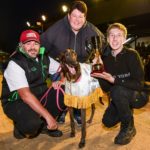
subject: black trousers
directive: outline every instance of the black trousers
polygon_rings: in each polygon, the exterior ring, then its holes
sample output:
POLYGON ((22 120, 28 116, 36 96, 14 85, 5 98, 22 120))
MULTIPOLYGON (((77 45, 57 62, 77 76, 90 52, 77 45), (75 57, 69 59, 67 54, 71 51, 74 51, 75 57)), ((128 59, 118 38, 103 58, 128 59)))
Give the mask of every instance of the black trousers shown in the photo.
MULTIPOLYGON (((39 132, 45 123, 46 123, 44 119, 39 116, 39 114, 38 114, 29 107, 29 105, 28 105, 21 100, 17 100, 19 101, 9 102, 4 106, 3 107, 5 113, 9 118, 13 120, 14 124, 16 127, 22 134, 27 135, 34 135, 39 132)), ((54 118, 55 118, 62 113, 58 108, 56 102, 56 90, 55 90, 52 88, 49 93, 47 99, 48 99, 46 104, 45 107, 51 114, 54 118)), ((64 99, 63 95, 60 91, 59 96, 59 103, 61 108, 65 110, 64 99)), ((41 102, 44 103, 45 99, 41 102)))
POLYGON ((100 84, 105 92, 109 92, 110 93, 110 97, 111 101, 110 104, 105 111, 105 112, 102 119, 103 124, 108 127, 111 127, 115 125, 120 122, 129 122, 133 117, 133 109, 132 104, 134 103, 135 99, 135 94, 133 94, 137 91, 132 90, 122 86, 116 85, 114 85, 107 83, 102 80, 102 84, 100 81, 100 84))

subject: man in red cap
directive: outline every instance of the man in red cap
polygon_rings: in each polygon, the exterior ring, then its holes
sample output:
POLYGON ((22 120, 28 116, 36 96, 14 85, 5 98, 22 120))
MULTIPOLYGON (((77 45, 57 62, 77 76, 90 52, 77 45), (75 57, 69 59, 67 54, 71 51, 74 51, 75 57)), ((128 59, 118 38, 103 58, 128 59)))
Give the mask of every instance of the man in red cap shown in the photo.
MULTIPOLYGON (((17 51, 11 56, 6 69, 4 72, 4 75, 2 91, 2 103, 3 109, 5 113, 9 118, 13 120, 14 124, 14 135, 17 139, 28 138, 34 137, 40 133, 44 133, 54 137, 58 137, 62 136, 62 132, 59 130, 55 119, 62 112, 57 108, 56 101, 56 91, 53 87, 51 90, 43 100, 41 100, 44 94, 48 90, 46 80, 49 74, 55 73, 59 66, 59 63, 48 57, 44 55, 44 48, 40 49, 40 43, 39 34, 32 30, 26 30, 21 33, 19 47, 17 51)), ((65 107, 63 101, 63 96, 60 92, 59 98, 60 106, 63 110, 65 107)))

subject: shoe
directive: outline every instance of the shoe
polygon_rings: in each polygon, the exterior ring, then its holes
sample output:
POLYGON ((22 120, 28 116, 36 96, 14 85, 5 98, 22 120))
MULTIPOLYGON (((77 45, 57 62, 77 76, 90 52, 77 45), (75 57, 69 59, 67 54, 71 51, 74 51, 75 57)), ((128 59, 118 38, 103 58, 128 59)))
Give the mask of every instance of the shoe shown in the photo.
POLYGON ((52 137, 61 137, 63 135, 62 131, 58 130, 59 129, 53 130, 43 129, 41 132, 41 134, 46 134, 52 137))
POLYGON ((121 123, 121 128, 119 133, 116 137, 114 141, 115 144, 124 145, 128 144, 136 134, 136 130, 134 126, 133 120, 128 123, 121 123))
POLYGON ((76 122, 77 126, 81 127, 80 126, 82 125, 81 118, 81 117, 76 115, 75 117, 74 115, 74 121, 76 122))
POLYGON ((14 125, 14 129, 13 134, 16 139, 24 139, 26 137, 21 133, 20 132, 14 125))

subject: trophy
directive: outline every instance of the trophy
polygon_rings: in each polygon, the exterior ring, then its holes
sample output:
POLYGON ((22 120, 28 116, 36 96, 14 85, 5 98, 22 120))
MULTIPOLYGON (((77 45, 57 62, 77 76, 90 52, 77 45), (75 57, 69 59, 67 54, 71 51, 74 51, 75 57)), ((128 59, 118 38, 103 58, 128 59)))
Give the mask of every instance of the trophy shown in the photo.
POLYGON ((92 47, 95 57, 97 57, 97 61, 96 64, 92 65, 92 70, 91 74, 94 73, 102 73, 104 70, 104 66, 101 61, 100 58, 101 53, 100 49, 102 48, 102 42, 99 36, 95 36, 91 37, 91 43, 92 47))

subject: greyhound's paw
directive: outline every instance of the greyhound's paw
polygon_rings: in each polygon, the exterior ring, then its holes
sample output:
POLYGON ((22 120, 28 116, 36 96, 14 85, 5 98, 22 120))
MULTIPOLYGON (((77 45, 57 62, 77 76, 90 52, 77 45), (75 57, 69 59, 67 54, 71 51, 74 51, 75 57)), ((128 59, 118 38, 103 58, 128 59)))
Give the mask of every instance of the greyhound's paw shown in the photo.
POLYGON ((80 141, 79 146, 78 144, 79 148, 83 148, 85 145, 85 141, 83 142, 84 141, 80 141))
POLYGON ((92 120, 90 119, 86 122, 90 124, 92 123, 92 120))
POLYGON ((75 137, 75 133, 71 133, 70 136, 71 137, 75 137))

